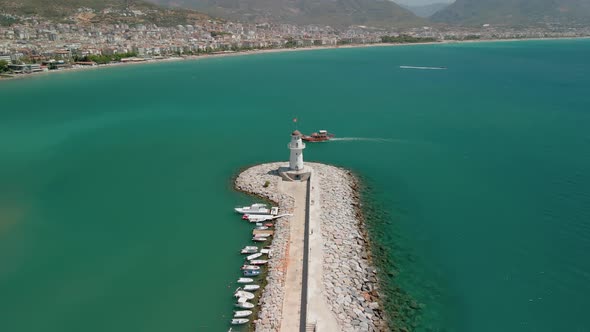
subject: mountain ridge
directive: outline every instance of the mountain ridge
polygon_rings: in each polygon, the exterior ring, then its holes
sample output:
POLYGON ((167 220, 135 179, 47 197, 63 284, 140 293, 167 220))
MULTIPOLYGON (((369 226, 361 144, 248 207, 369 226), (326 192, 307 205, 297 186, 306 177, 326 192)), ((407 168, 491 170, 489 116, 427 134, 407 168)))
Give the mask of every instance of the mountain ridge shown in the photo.
POLYGON ((466 0, 458 0, 448 7, 434 14, 431 18, 434 22, 465 25, 493 24, 508 25, 539 25, 549 23, 574 24, 586 24, 590 23, 590 0, 584 0, 466 0))
POLYGON ((214 16, 218 16, 229 19, 254 22, 259 21, 271 21, 301 25, 312 24, 337 26, 339 27, 355 25, 360 25, 384 27, 418 25, 424 24, 424 20, 416 16, 408 10, 388 0, 148 0, 157 4, 172 7, 192 8, 214 16))

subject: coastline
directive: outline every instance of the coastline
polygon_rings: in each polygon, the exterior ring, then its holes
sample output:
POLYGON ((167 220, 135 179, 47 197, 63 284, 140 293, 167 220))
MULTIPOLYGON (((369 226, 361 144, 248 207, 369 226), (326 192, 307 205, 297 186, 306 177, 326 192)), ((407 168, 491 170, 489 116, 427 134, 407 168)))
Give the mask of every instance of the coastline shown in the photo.
MULTIPOLYGON (((376 269, 372 261, 371 247, 362 215, 358 179, 349 171, 338 167, 317 163, 306 163, 306 167, 311 167, 312 177, 310 195, 307 199, 312 209, 311 217, 318 230, 315 234, 313 226, 308 236, 312 236, 312 241, 320 241, 321 254, 315 258, 311 258, 316 273, 310 274, 311 282, 320 287, 307 295, 307 307, 309 312, 307 324, 313 324, 322 329, 322 324, 336 324, 339 331, 387 331, 389 320, 385 312, 376 269), (324 303, 330 310, 317 313, 324 303)), ((285 217, 277 220, 275 227, 275 235, 272 242, 273 256, 270 260, 266 286, 259 300, 259 315, 254 321, 256 331, 281 331, 282 313, 284 312, 285 284, 290 243, 289 237, 290 225, 296 218, 292 217, 285 217)), ((278 173, 279 167, 285 166, 285 162, 275 162, 252 166, 242 171, 235 180, 236 190, 278 203, 281 213, 290 213, 294 211, 294 200, 292 196, 281 192, 282 180, 278 173), (263 185, 267 180, 269 185, 265 187, 263 185)))
POLYGON ((39 72, 27 74, 19 74, 8 77, 0 75, 0 82, 37 77, 57 73, 66 73, 117 67, 132 65, 144 65, 168 62, 195 61, 213 58, 254 55, 274 53, 300 52, 307 51, 335 49, 365 48, 380 47, 396 47, 405 46, 428 45, 466 44, 479 43, 509 42, 532 41, 569 40, 581 40, 590 39, 590 35, 583 37, 564 37, 530 38, 498 39, 472 40, 447 40, 435 42, 409 43, 386 43, 364 44, 356 44, 304 47, 290 48, 263 49, 243 51, 230 51, 221 53, 198 55, 193 55, 181 57, 173 57, 161 59, 155 59, 136 62, 116 63, 92 66, 78 67, 67 69, 39 72))

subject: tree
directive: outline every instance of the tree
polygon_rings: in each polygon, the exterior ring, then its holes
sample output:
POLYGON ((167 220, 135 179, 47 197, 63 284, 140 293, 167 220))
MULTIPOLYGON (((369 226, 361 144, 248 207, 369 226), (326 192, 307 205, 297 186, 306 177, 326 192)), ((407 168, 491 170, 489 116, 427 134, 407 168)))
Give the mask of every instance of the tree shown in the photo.
POLYGON ((9 63, 8 62, 4 60, 0 60, 0 72, 4 72, 8 71, 8 67, 9 63))

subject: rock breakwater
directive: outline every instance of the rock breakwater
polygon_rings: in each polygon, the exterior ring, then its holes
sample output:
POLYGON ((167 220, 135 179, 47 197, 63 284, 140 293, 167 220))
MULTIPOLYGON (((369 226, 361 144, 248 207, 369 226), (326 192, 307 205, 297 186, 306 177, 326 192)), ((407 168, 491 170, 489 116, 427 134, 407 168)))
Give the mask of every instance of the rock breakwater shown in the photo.
MULTIPOLYGON (((387 331, 388 327, 379 297, 378 288, 377 271, 372 265, 367 238, 360 209, 357 179, 347 170, 327 165, 315 163, 307 163, 313 170, 314 183, 319 184, 319 188, 311 188, 321 191, 320 199, 321 209, 320 215, 323 256, 322 292, 342 331, 387 331)), ((260 311, 256 322, 256 331, 279 331, 283 310, 285 276, 289 245, 290 216, 277 220, 272 244, 273 255, 269 262, 269 269, 266 286, 259 301, 260 311)), ((276 203, 283 213, 292 213, 294 206, 293 197, 279 191, 278 186, 282 180, 278 173, 278 168, 287 164, 283 162, 258 165, 248 168, 236 177, 235 186, 238 190, 259 196, 276 203)))

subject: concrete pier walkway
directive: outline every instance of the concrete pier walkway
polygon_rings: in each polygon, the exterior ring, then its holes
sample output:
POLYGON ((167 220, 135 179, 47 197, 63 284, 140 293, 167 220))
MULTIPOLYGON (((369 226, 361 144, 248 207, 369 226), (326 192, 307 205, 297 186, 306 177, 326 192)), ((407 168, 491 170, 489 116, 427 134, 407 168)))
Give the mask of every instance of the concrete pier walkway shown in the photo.
POLYGON ((288 253, 286 258, 287 264, 285 283, 285 296, 283 302, 283 311, 281 325, 281 332, 300 332, 301 297, 302 287, 304 246, 306 206, 307 182, 291 182, 281 181, 278 186, 279 191, 288 194, 294 198, 294 207, 293 216, 290 222, 290 236, 288 253))

